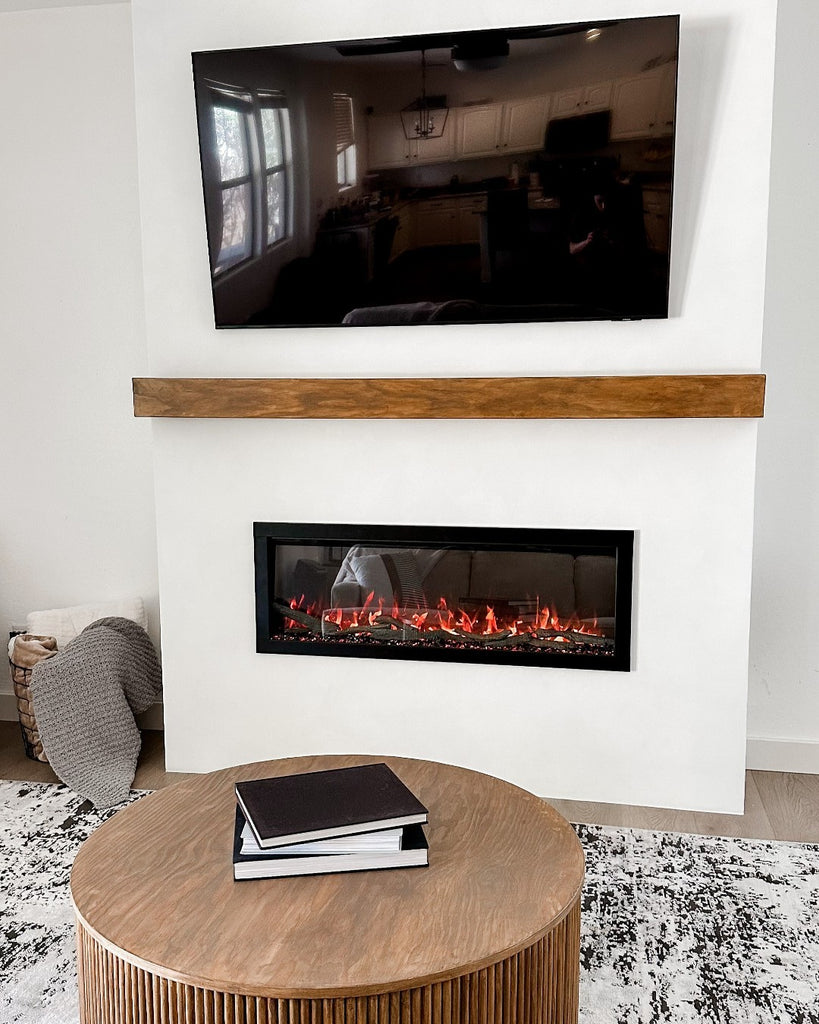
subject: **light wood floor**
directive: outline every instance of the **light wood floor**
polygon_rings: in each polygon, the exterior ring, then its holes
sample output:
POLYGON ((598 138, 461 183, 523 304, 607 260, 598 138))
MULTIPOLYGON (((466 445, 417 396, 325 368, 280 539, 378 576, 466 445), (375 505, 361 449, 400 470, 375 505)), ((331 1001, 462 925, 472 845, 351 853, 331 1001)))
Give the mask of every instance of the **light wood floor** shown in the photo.
POLYGON ((745 771, 745 811, 743 815, 719 814, 633 806, 558 800, 550 801, 569 821, 710 835, 716 835, 812 843, 819 843, 819 775, 758 771, 745 771))
MULTIPOLYGON (((39 782, 60 782, 49 765, 26 757, 19 726, 16 722, 0 721, 0 779, 39 782)), ((142 735, 142 747, 133 785, 134 789, 154 790, 189 777, 184 773, 165 772, 164 745, 164 734, 160 731, 144 731, 142 735)))
MULTIPOLYGON (((569 821, 693 833, 819 843, 819 776, 776 772, 748 771, 746 775, 746 799, 744 815, 714 814, 620 805, 559 800, 550 801, 569 821)), ((52 782, 59 781, 49 766, 26 758, 17 722, 1 721, 0 726, 0 779, 52 782)), ((143 732, 143 745, 134 785, 138 789, 157 789, 187 777, 182 773, 165 772, 163 733, 158 731, 143 732)))

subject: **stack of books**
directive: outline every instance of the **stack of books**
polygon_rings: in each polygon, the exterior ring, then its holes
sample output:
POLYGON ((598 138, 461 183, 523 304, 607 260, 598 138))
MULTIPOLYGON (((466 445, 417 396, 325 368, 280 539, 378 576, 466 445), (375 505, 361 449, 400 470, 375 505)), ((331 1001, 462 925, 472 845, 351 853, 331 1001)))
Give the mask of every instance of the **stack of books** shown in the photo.
POLYGON ((384 762, 365 765, 239 782, 235 786, 237 800, 233 858, 234 878, 238 880, 418 866, 428 865, 428 846, 422 825, 428 821, 428 810, 384 762))

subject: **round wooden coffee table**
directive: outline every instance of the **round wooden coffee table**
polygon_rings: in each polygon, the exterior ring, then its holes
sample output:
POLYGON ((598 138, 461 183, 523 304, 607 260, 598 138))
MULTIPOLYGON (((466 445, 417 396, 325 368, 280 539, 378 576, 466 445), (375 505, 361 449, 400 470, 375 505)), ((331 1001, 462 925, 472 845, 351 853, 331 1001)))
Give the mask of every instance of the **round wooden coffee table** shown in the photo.
POLYGON ((376 756, 315 756, 251 764, 199 776, 142 798, 107 821, 81 846, 70 882, 78 925, 78 967, 82 1024, 423 1024, 569 1024, 578 1018, 580 895, 584 874, 583 852, 571 826, 544 801, 508 783, 470 770, 426 761, 376 756), (236 780, 345 766, 385 760, 429 809, 429 867, 235 882, 231 872, 236 780))

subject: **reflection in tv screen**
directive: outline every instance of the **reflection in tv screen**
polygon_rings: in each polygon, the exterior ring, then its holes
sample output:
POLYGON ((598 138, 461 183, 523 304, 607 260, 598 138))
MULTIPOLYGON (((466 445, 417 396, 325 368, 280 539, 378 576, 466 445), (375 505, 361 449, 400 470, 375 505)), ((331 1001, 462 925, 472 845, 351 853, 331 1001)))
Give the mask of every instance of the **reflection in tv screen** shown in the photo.
POLYGON ((451 32, 194 53, 193 66, 214 312, 216 327, 369 326, 424 324, 609 320, 667 317, 679 18, 664 16, 613 21, 451 32))

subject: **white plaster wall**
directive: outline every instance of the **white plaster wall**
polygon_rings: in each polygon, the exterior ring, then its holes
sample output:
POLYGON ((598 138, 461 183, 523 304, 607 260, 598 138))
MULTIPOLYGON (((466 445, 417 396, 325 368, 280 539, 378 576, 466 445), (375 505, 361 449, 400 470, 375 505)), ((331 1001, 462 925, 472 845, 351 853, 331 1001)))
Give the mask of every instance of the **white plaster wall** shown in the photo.
MULTIPOLYGON (((179 421, 154 423, 169 768, 199 770, 276 754, 353 749, 436 757, 491 771, 545 795, 739 812, 742 804, 756 424, 749 422, 445 422, 422 423, 179 421), (254 654, 251 525, 254 519, 364 521, 635 528, 638 532, 635 672, 624 674, 286 657, 254 654), (398 453, 395 463, 366 460, 368 444, 398 453)), ((430 328, 378 331, 213 331, 189 57, 191 50, 413 31, 420 19, 427 28, 500 24, 509 14, 499 3, 420 3, 407 10, 338 8, 327 0, 299 7, 239 0, 227 19, 218 0, 133 0, 148 344, 151 374, 193 376, 423 375, 755 371, 760 361, 774 25, 774 0, 679 0, 682 24, 671 319, 666 322, 430 328)), ((610 17, 610 4, 557 0, 549 5, 548 21, 610 17)), ((520 24, 544 20, 543 5, 526 0, 514 12, 520 24)), ((654 0, 625 4, 620 14, 668 13, 654 0)))
POLYGON ((155 425, 158 494, 163 495, 160 552, 163 576, 166 739, 170 764, 192 770, 313 750, 391 752, 455 762, 501 775, 541 793, 586 799, 718 808, 742 805, 754 442, 754 427, 746 423, 721 423, 719 439, 710 422, 617 423, 551 422, 414 423, 320 422, 200 422, 167 421, 155 425), (631 673, 254 655, 253 520, 310 521, 318 511, 330 522, 366 521, 636 529, 635 662, 631 673), (373 469, 362 455, 370 448, 401 453, 396 462, 373 469), (467 444, 476 458, 447 457, 467 444), (625 449, 635 473, 616 462, 625 449), (488 452, 493 468, 481 468, 480 451, 488 452), (503 450, 522 454, 507 461, 498 456, 503 450))
POLYGON ((819 600, 819 520, 816 509, 819 492, 819 407, 819 348, 816 343, 819 320, 819 289, 815 286, 819 258, 819 194, 814 184, 819 176, 819 121, 805 105, 805 97, 815 94, 817 77, 812 45, 819 30, 819 6, 797 0, 779 0, 768 263, 763 368, 768 373, 768 406, 759 434, 749 713, 749 766, 763 769, 819 772, 819 635, 815 623, 819 600))
MULTIPOLYGON (((28 611, 141 595, 147 604, 152 635, 158 640, 158 589, 149 424, 132 418, 130 377, 145 371, 130 11, 127 4, 0 12, 0 139, 0 222, 3 232, 0 284, 0 435, 5 459, 0 491, 0 629, 23 626, 28 611)), ((0 691, 11 691, 7 673, 0 675, 0 691)))

